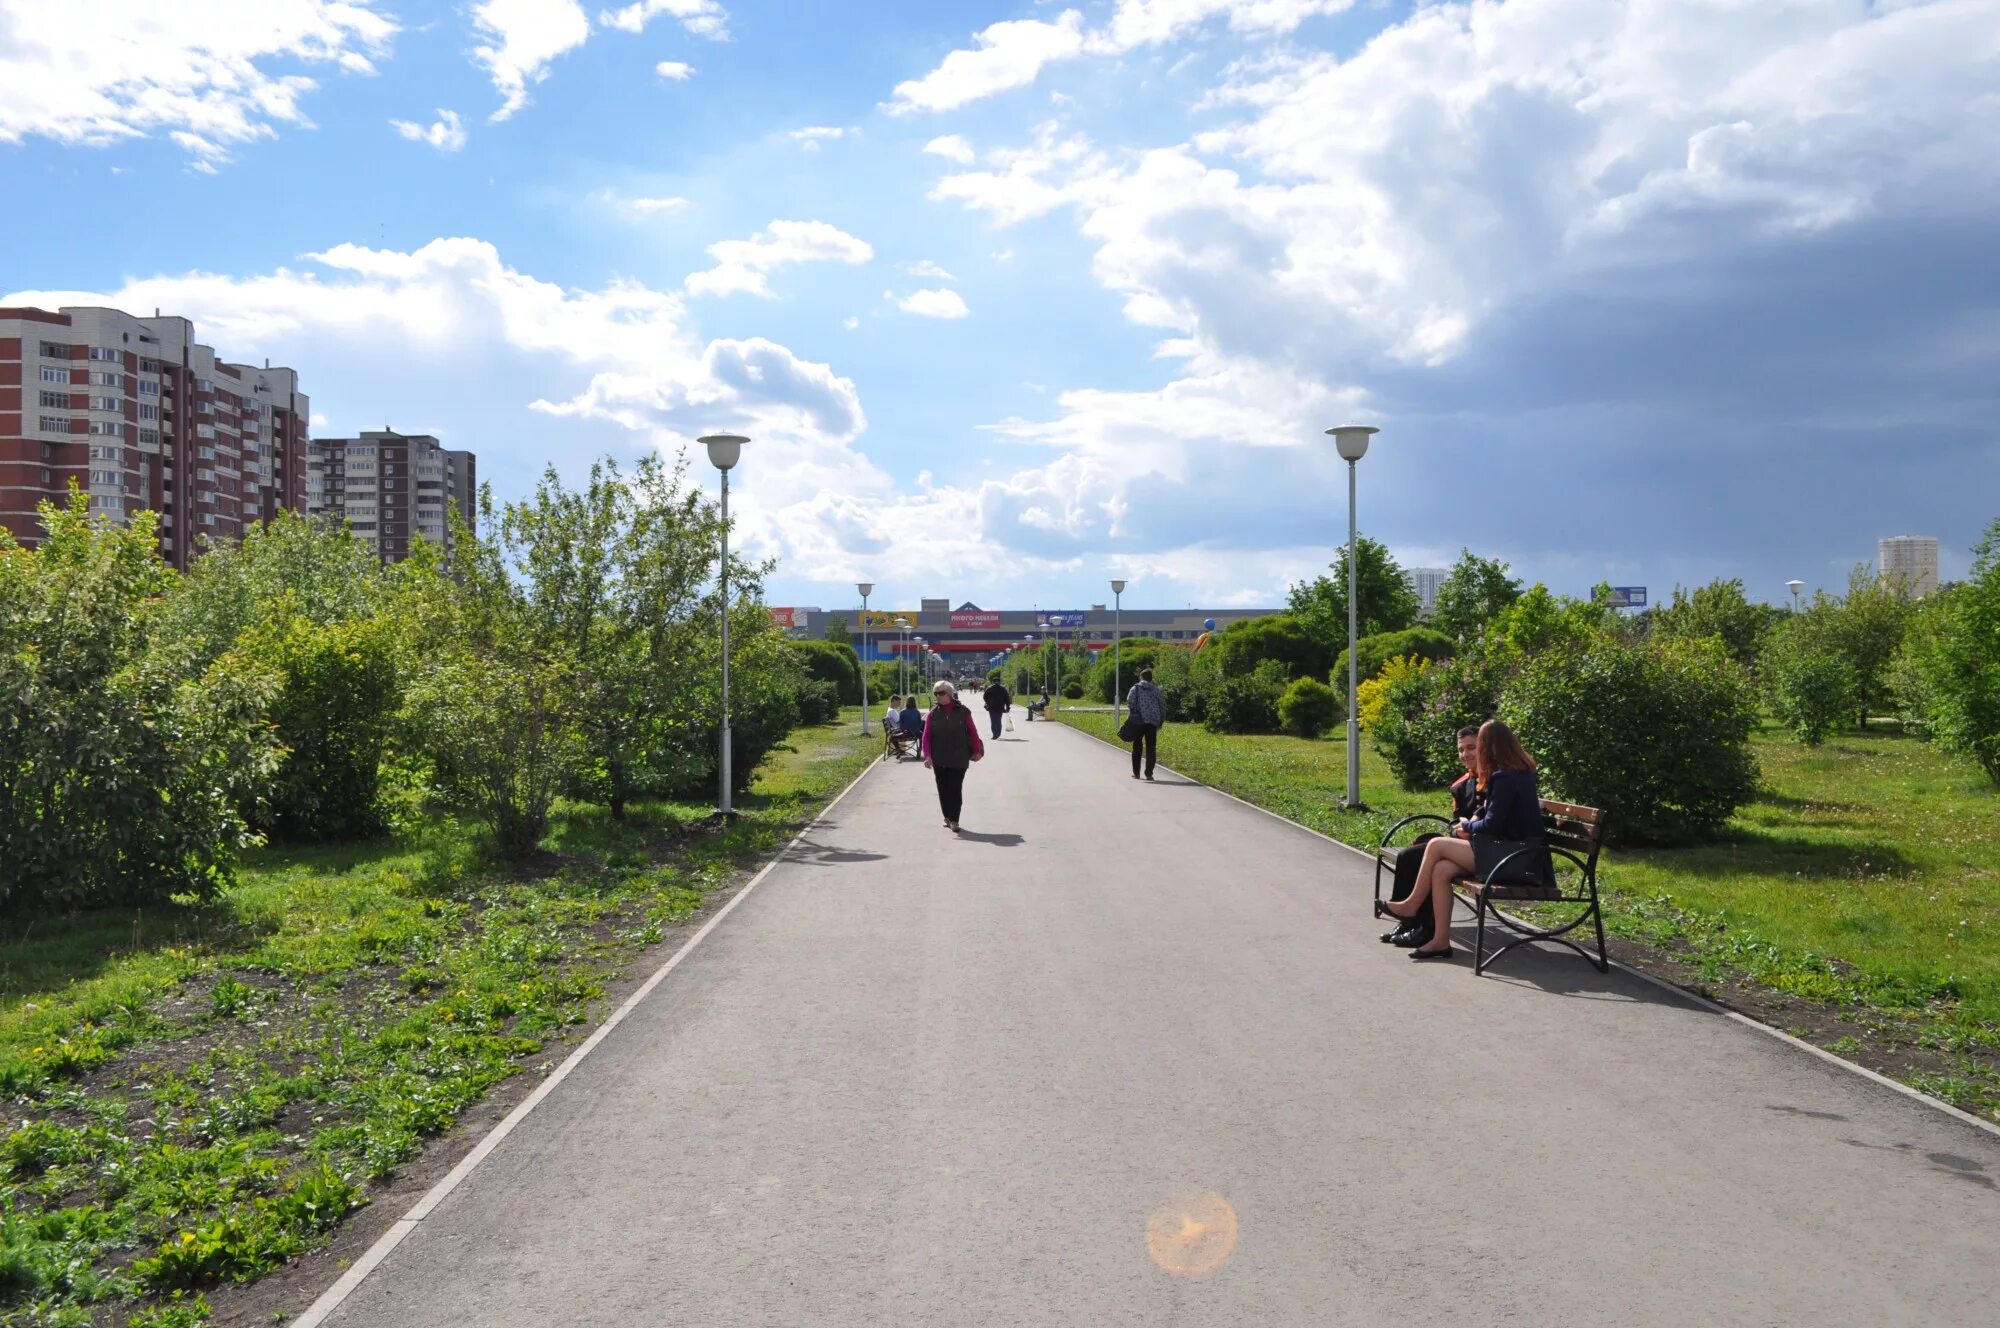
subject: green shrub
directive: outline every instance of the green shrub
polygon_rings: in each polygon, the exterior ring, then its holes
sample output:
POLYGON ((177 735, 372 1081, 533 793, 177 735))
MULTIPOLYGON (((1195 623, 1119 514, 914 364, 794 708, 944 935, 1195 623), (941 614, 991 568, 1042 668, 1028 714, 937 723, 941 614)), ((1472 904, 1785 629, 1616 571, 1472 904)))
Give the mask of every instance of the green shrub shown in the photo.
POLYGON ((1841 655, 1791 649, 1781 642, 1775 643, 1765 659, 1765 675, 1773 708, 1806 746, 1819 746, 1827 735, 1853 715, 1858 682, 1852 668, 1841 655))
MULTIPOLYGON (((1449 635, 1427 628, 1416 627, 1362 638, 1356 644, 1359 680, 1364 681, 1377 676, 1390 659, 1405 656, 1434 661, 1450 658, 1458 653, 1458 643, 1449 635)), ((1329 675, 1329 682, 1344 694, 1348 675, 1348 653, 1344 648, 1338 655, 1329 675)))
POLYGON ((1279 730, 1278 702, 1287 685, 1286 664, 1278 660, 1264 660, 1248 675, 1220 678, 1209 691, 1205 706, 1204 723, 1212 733, 1271 733, 1279 730))
POLYGON ((1507 671, 1501 651, 1475 649, 1409 673, 1388 685, 1386 701, 1371 731, 1371 740, 1390 765, 1404 788, 1413 791, 1445 787, 1463 770, 1456 756, 1457 733, 1463 726, 1480 724, 1495 716, 1507 671))
POLYGON ((1901 669, 1913 676, 1916 685, 1904 684, 1922 713, 1930 737, 1942 748, 1972 757, 1995 784, 2000 786, 2000 520, 1994 521, 1975 550, 1975 560, 1969 580, 1924 606, 1904 642, 1901 669))
POLYGON ((1329 655, 1299 619, 1287 613, 1237 621, 1212 636, 1204 653, 1217 652, 1221 676, 1232 678, 1248 675, 1263 661, 1277 661, 1284 666, 1286 679, 1325 674, 1329 655))
POLYGON ((840 718, 840 698, 837 684, 829 681, 809 680, 799 686, 797 704, 800 722, 806 725, 820 725, 834 722, 840 718))
POLYGON ((1114 686, 1120 684, 1127 693, 1143 668, 1155 668, 1162 652, 1176 649, 1150 637, 1128 637, 1122 641, 1122 651, 1109 649, 1101 652, 1085 683, 1086 695, 1106 704, 1113 700, 1114 686))
POLYGON ((1318 738, 1341 721, 1342 707, 1339 695, 1330 687, 1310 677, 1292 681, 1280 696, 1277 705, 1277 718, 1285 732, 1307 739, 1318 738))
POLYGON ((46 537, 38 549, 24 550, 0 530, 0 750, 0 911, 14 913, 160 901, 179 893, 214 899, 227 885, 247 828, 241 814, 275 766, 278 751, 265 715, 278 683, 270 671, 235 653, 202 662, 185 635, 154 632, 161 597, 175 581, 156 553, 154 518, 143 513, 122 529, 90 516, 84 496, 73 488, 68 506, 41 505, 46 537))
POLYGON ((269 712, 284 750, 257 821, 277 837, 295 841, 323 841, 359 838, 381 831, 385 822, 380 802, 381 766, 400 699, 393 633, 384 620, 365 619, 319 625, 295 615, 246 631, 239 648, 283 680, 269 712))
POLYGON ((1082 700, 1084 693, 1084 686, 1080 679, 1072 677, 1063 684, 1061 695, 1066 699, 1075 700, 1082 700))
POLYGON ((1504 689, 1502 713, 1541 768, 1544 794, 1605 809, 1613 837, 1626 842, 1679 843, 1710 835, 1756 793, 1757 771, 1747 743, 1758 713, 1751 681, 1716 638, 1634 646, 1606 637, 1534 656, 1504 689))
POLYGON ((857 654, 852 646, 841 642, 808 640, 791 642, 792 648, 800 657, 806 674, 810 679, 836 684, 836 705, 857 705, 861 703, 861 665, 857 654))

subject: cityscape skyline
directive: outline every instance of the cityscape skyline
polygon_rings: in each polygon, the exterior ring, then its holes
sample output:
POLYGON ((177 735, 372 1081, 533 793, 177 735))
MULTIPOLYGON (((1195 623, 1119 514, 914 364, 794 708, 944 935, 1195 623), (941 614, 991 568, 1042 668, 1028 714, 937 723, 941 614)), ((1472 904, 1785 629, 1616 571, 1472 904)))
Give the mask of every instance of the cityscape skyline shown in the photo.
MULTIPOLYGON (((1838 592, 1889 530, 1934 533, 1944 581, 1963 577, 2000 485, 2000 437, 1992 423, 2000 183, 1982 38, 2000 19, 1995 0, 1858 7, 1840 0, 1787 0, 1763 13, 1561 0, 1357 7, 1335 0, 1092 0, 1069 7, 953 1, 803 9, 745 0, 593 11, 570 0, 511 5, 303 1, 254 26, 173 9, 118 37, 119 61, 50 5, 0 0, 0 80, 34 94, 0 104, 0 177, 27 206, 0 207, 0 304, 179 311, 232 354, 301 367, 316 435, 351 438, 391 420, 407 435, 479 440, 481 478, 519 499, 550 462, 566 477, 719 427, 750 435, 731 493, 748 553, 778 558, 770 602, 829 605, 855 579, 907 600, 946 580, 1003 603, 1093 603, 1119 575, 1133 607, 1270 604, 1329 565, 1345 536, 1345 478, 1320 430, 1353 419, 1383 428, 1358 470, 1360 527, 1412 568, 1447 568, 1463 546, 1562 592, 1741 579, 1753 599, 1783 604, 1789 579, 1838 592)), ((696 448, 690 477, 715 485, 696 448)))

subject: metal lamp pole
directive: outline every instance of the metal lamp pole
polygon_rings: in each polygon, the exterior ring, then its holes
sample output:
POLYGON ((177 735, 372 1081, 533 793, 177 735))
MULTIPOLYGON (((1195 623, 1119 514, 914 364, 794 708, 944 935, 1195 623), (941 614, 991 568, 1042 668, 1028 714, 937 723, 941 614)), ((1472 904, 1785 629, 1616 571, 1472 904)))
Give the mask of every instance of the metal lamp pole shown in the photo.
POLYGON ((732 795, 732 737, 730 709, 729 591, 728 587, 729 525, 728 507, 729 472, 739 460, 746 437, 730 434, 713 434, 699 438, 721 476, 721 556, 719 582, 721 601, 721 717, 718 812, 726 817, 734 814, 732 795))
POLYGON ((1114 592, 1114 725, 1121 723, 1122 704, 1122 592, 1128 581, 1121 579, 1114 579, 1109 583, 1114 592))
POLYGON ((867 601, 873 590, 873 583, 859 581, 857 588, 861 598, 861 609, 862 649, 861 653, 862 697, 861 734, 866 737, 869 733, 868 656, 868 630, 869 624, 867 601))
POLYGON ((899 637, 898 663, 899 667, 899 690, 907 694, 907 660, 909 625, 906 618, 898 617, 896 621, 899 637))
POLYGON ((1358 660, 1358 538, 1356 492, 1356 463, 1365 455, 1371 437, 1379 431, 1376 427, 1351 425, 1327 429, 1326 433, 1334 437, 1339 455, 1348 464, 1349 514, 1348 577, 1347 598, 1349 637, 1348 653, 1347 740, 1347 786, 1346 805, 1351 810, 1366 810, 1360 800, 1359 785, 1358 660))

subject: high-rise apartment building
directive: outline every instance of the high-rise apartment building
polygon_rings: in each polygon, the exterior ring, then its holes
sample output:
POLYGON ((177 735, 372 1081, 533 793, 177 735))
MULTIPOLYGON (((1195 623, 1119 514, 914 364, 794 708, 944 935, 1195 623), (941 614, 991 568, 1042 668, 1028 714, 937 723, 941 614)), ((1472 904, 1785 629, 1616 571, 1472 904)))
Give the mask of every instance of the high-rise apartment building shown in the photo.
POLYGON ((1449 569, 1435 568, 1411 568, 1404 571, 1405 580, 1420 598, 1420 613, 1427 618, 1434 611, 1438 591, 1443 582, 1449 575, 1449 569))
POLYGON ((88 494, 89 507, 122 524, 141 509, 158 512, 160 549, 172 566, 184 568, 203 540, 238 540, 250 524, 271 519, 282 508, 305 509, 308 404, 293 370, 228 363, 195 339, 191 322, 175 316, 139 317, 108 308, 66 307, 55 311, 0 307, 0 523, 28 545, 41 535, 38 502, 64 502, 72 480, 88 494))
POLYGON ((1939 579, 1939 541, 1936 537, 1898 536, 1878 540, 1879 575, 1885 578, 1895 578, 1907 585, 1911 595, 1920 597, 1936 591, 1939 579))
POLYGON ((436 437, 384 430, 365 432, 355 439, 313 439, 308 467, 307 506, 311 514, 344 517, 356 534, 372 544, 385 562, 397 561, 408 555, 413 534, 439 545, 448 543, 447 507, 457 507, 468 528, 476 528, 476 454, 443 448, 436 437))

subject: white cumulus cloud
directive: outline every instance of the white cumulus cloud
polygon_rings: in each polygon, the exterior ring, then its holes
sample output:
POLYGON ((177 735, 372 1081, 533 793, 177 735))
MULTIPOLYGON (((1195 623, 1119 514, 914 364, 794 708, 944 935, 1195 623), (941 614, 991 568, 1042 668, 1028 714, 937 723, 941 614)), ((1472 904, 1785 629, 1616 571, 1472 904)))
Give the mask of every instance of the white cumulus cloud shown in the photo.
POLYGON ((845 138, 850 131, 846 127, 832 126, 809 126, 789 131, 788 137, 800 143, 806 151, 819 151, 823 142, 834 141, 845 138))
POLYGON ((715 0, 637 0, 619 9, 600 11, 599 22, 604 26, 638 34, 653 18, 665 15, 678 20, 684 29, 692 34, 718 40, 727 40, 727 11, 715 0))
POLYGON ((468 138, 457 112, 439 107, 437 111, 438 119, 427 127, 414 121, 390 120, 391 124, 401 136, 412 141, 423 142, 442 151, 456 151, 464 147, 468 138))
POLYGON ((939 156, 958 165, 970 165, 975 159, 974 150, 969 140, 963 136, 954 134, 935 137, 925 144, 922 150, 926 154, 939 156))
POLYGON ((1067 9, 1054 21, 1026 19, 996 22, 975 35, 975 49, 951 51, 931 74, 898 84, 887 107, 892 113, 949 110, 994 94, 1031 84, 1046 64, 1078 55, 1085 47, 1081 13, 1067 9))
POLYGON ((481 43, 472 52, 475 61, 486 68, 496 90, 502 94, 504 104, 489 117, 494 122, 505 120, 527 104, 529 88, 546 77, 552 61, 587 42, 591 24, 579 0, 481 0, 470 12, 481 43))
POLYGON ((695 71, 693 66, 685 62, 665 60, 656 64, 655 71, 658 76, 673 81, 687 81, 695 71))
POLYGON ((967 317, 970 311, 964 299, 954 290, 938 288, 918 290, 899 300, 897 307, 906 312, 929 318, 955 320, 967 317))
POLYGON ((318 84, 305 74, 272 72, 272 64, 299 61, 366 75, 387 52, 398 25, 371 0, 206 0, 201 4, 148 5, 0 0, 0 142, 14 143, 35 135, 62 143, 98 146, 165 132, 209 170, 228 159, 230 146, 274 136, 278 125, 307 126, 302 101, 318 84))
POLYGON ((768 227, 746 239, 722 241, 707 249, 717 266, 688 276, 685 287, 691 295, 726 295, 746 293, 768 298, 773 294, 766 278, 780 266, 809 262, 866 263, 875 256, 871 245, 823 221, 774 220, 768 227))

